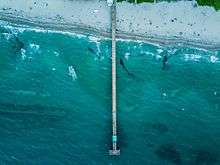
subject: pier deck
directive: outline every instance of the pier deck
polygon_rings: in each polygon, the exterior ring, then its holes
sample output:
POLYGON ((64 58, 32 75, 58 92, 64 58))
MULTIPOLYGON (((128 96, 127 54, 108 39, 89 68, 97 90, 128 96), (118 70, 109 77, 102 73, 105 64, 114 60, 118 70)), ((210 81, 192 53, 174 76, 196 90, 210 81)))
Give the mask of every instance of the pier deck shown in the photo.
POLYGON ((112 155, 120 155, 120 150, 118 150, 117 145, 117 110, 116 93, 116 0, 114 0, 113 4, 111 7, 111 22, 112 36, 112 150, 109 151, 109 154, 112 155))

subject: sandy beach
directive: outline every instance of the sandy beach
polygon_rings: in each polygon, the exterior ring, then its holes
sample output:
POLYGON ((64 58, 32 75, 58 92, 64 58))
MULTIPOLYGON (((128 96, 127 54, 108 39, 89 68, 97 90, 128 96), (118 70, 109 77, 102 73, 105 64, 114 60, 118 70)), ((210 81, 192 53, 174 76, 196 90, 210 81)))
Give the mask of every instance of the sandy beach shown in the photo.
MULTIPOLYGON (((125 39, 139 40, 144 41, 159 42, 163 44, 169 44, 184 43, 198 46, 202 45, 208 48, 216 49, 220 48, 220 21, 220 11, 215 11, 215 9, 210 7, 204 7, 198 6, 189 1, 180 1, 171 3, 163 2, 154 4, 154 3, 131 4, 126 2, 118 3, 117 6, 117 24, 118 38, 125 39)), ((106 37, 110 37, 110 9, 107 5, 106 1, 90 0, 91 1, 65 0, 0 0, 0 20, 6 21, 13 24, 26 25, 47 29, 54 29, 64 31, 70 31, 85 34, 94 34, 106 37)))

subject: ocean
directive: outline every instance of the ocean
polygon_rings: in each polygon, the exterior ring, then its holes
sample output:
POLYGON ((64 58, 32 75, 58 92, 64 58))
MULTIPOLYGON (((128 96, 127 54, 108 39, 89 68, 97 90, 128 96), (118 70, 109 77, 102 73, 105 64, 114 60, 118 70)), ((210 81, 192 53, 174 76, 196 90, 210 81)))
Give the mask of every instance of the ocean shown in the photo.
POLYGON ((174 164, 193 165, 209 165, 220 164, 220 51, 197 48, 179 44, 166 46, 136 41, 117 40, 117 66, 118 138, 121 155, 115 157, 107 155, 111 145, 111 41, 106 38, 83 35, 27 28, 23 28, 1 24, 0 29, 0 164, 12 165, 16 164, 21 165, 102 165, 170 165, 174 164), (163 70, 162 63, 164 55, 168 57, 168 63, 163 70), (124 68, 120 63, 120 58, 124 63, 124 68))

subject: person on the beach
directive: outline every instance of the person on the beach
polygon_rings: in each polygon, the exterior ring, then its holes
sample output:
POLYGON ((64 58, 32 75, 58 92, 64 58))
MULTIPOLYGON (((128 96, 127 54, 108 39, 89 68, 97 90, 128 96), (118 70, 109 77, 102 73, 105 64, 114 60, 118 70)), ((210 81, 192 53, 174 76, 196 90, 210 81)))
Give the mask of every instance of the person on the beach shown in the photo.
POLYGON ((162 65, 162 70, 165 70, 167 68, 168 62, 168 56, 166 55, 163 56, 162 65))

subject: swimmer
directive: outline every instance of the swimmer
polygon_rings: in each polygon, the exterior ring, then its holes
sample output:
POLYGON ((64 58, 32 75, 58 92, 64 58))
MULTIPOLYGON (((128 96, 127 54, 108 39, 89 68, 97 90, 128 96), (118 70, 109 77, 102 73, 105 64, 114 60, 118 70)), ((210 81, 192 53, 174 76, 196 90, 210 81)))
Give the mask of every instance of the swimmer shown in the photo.
POLYGON ((25 46, 23 42, 18 39, 18 37, 16 37, 15 40, 16 43, 15 44, 13 47, 13 50, 14 48, 16 52, 18 52, 22 50, 20 49, 24 49, 25 46))
POLYGON ((167 68, 168 62, 168 56, 166 55, 163 56, 162 65, 162 70, 165 70, 167 68))
POLYGON ((88 50, 92 53, 96 54, 96 52, 90 47, 88 47, 88 50))
POLYGON ((133 74, 129 72, 129 71, 126 67, 122 58, 120 58, 120 64, 125 71, 126 71, 128 75, 133 76, 135 76, 133 74))

